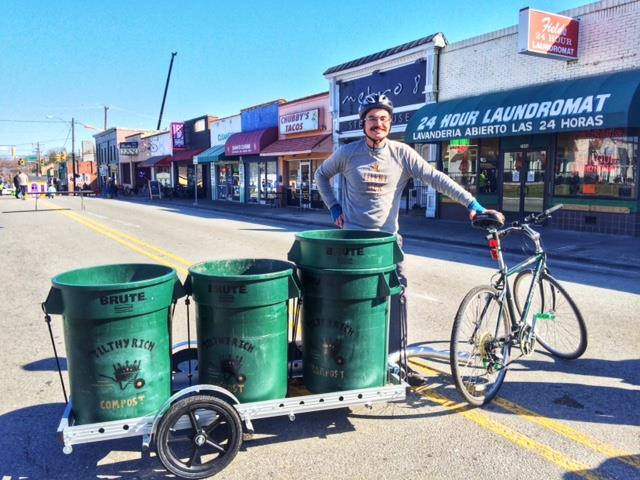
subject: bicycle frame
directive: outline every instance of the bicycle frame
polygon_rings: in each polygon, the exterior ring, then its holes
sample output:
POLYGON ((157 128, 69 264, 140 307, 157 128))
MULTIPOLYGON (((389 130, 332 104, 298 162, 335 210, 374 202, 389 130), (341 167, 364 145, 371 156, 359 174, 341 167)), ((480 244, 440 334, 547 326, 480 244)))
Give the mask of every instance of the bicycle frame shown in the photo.
MULTIPOLYGON (((492 246, 492 257, 497 259, 499 266, 499 276, 493 285, 500 293, 498 298, 500 307, 498 315, 504 315, 505 303, 511 324, 511 332, 507 341, 512 341, 514 334, 518 333, 522 325, 526 323, 531 305, 535 286, 538 282, 541 274, 546 268, 546 254, 541 244, 539 233, 525 224, 521 226, 512 227, 499 231, 494 229, 489 231, 487 238, 492 246), (510 268, 506 264, 499 239, 514 231, 522 232, 534 242, 536 249, 533 255, 510 268), (516 316, 513 294, 507 278, 526 270, 533 270, 533 276, 521 314, 516 316)), ((527 339, 530 343, 534 335, 537 319, 534 315, 527 339)), ((498 323, 496 329, 500 328, 498 323)))

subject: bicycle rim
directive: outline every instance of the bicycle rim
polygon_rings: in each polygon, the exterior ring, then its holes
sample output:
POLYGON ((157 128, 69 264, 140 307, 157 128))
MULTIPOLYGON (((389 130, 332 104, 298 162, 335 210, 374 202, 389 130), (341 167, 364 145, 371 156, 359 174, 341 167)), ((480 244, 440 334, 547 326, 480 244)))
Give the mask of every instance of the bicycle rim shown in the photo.
MULTIPOLYGON (((531 307, 529 313, 529 319, 537 316, 536 327, 536 339, 545 349, 555 356, 566 359, 576 359, 583 354, 587 346, 587 337, 586 326, 580 312, 575 303, 562 286, 551 276, 543 273, 538 286, 534 290, 531 307)), ((531 281, 532 272, 524 272, 515 279, 514 288, 516 300, 519 312, 523 307, 531 281)))
POLYGON ((458 390, 471 405, 480 406, 489 402, 496 394, 504 380, 509 359, 510 344, 505 341, 510 330, 508 318, 505 310, 501 312, 497 291, 491 286, 481 286, 473 289, 465 296, 456 315, 452 333, 450 350, 452 375, 458 390))

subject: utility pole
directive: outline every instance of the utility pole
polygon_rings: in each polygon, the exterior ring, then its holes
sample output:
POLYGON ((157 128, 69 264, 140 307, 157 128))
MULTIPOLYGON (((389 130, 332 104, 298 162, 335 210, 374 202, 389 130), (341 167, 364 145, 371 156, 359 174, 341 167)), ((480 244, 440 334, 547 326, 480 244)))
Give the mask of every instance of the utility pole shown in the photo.
POLYGON ((161 122, 163 114, 167 92, 173 64, 174 58, 177 54, 177 52, 172 52, 171 57, 170 65, 165 86, 163 98, 158 122, 157 126, 157 130, 160 130, 161 122))
POLYGON ((72 116, 71 122, 72 136, 72 150, 71 154, 72 158, 72 172, 73 178, 72 176, 73 182, 72 180, 74 194, 76 190, 76 170, 75 147, 75 120, 72 116))
POLYGON ((108 120, 108 113, 109 107, 105 105, 104 108, 104 130, 107 130, 108 120))

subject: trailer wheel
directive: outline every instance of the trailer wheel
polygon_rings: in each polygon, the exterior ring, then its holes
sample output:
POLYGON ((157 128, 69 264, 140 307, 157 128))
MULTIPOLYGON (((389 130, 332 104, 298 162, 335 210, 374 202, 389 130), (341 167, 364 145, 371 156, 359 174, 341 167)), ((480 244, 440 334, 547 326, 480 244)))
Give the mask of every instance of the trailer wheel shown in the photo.
POLYGON ((242 442, 242 425, 237 411, 225 401, 208 395, 198 395, 185 398, 173 404, 163 416, 158 426, 156 437, 156 451, 161 462, 166 469, 179 477, 189 479, 200 479, 214 475, 226 467, 236 455, 242 442))

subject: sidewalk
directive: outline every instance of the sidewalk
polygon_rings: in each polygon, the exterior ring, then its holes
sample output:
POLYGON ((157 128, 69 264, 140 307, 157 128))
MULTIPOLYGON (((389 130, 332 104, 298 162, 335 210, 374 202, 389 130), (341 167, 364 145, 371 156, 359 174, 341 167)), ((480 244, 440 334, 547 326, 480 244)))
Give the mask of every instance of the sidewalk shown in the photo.
MULTIPOLYGON (((591 264, 632 271, 640 271, 640 237, 634 237, 560 230, 543 227, 540 230, 545 248, 551 258, 591 264)), ((274 208, 266 205, 241 204, 235 202, 199 200, 196 207, 190 199, 151 200, 146 199, 146 203, 206 209, 253 218, 268 219, 301 225, 309 229, 335 228, 328 213, 324 211, 303 210, 293 207, 274 208)), ((483 232, 470 226, 468 222, 433 219, 429 219, 417 215, 401 213, 399 221, 400 225, 400 233, 404 238, 439 242, 444 244, 486 248, 485 236, 483 232)), ((506 252, 521 253, 521 241, 508 241, 502 246, 506 252)))

